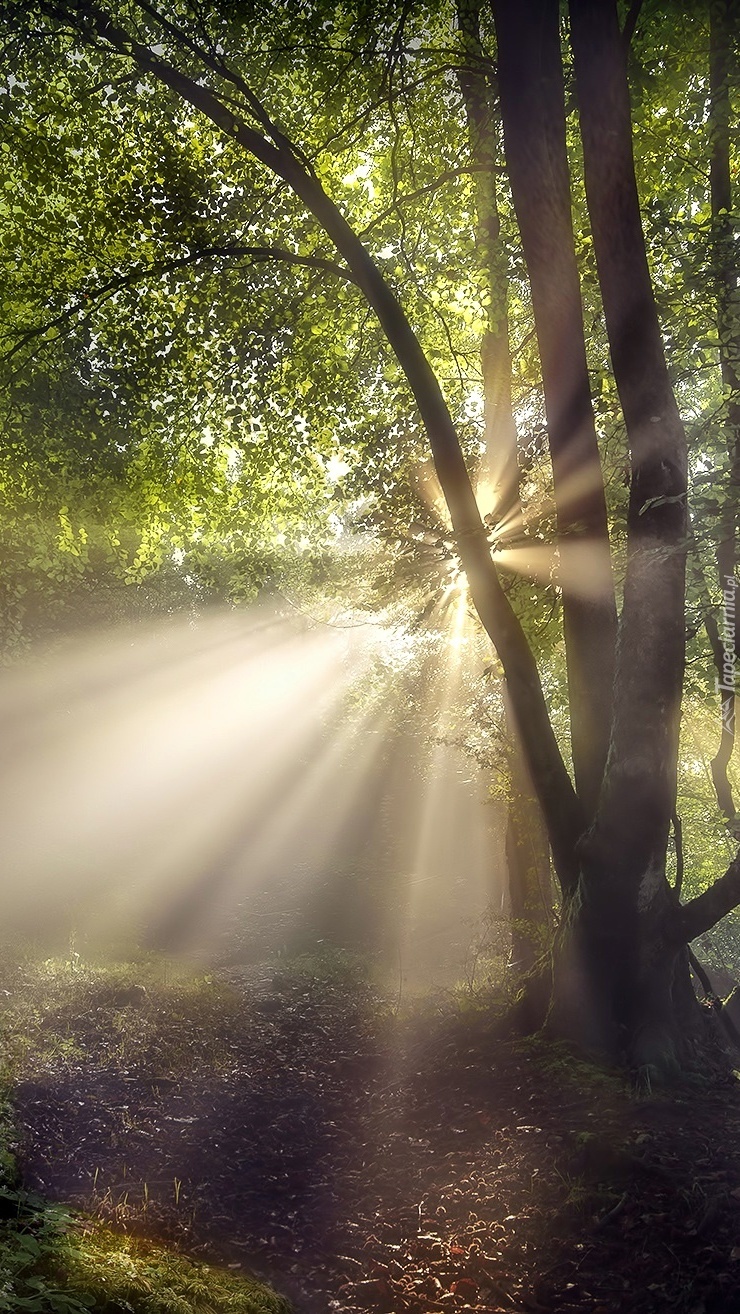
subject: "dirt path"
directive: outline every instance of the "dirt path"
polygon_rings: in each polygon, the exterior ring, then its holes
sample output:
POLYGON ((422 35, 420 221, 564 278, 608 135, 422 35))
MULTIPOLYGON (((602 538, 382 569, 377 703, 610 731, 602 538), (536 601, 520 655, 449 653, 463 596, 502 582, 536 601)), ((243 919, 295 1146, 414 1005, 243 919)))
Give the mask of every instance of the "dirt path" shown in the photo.
POLYGON ((219 1064, 199 1056, 196 1038, 175 1037, 193 1062, 176 1073, 171 1029, 183 1025, 162 1007, 156 1025, 161 1050, 117 1057, 110 1044, 110 1009, 90 1010, 69 1023, 78 1050, 22 1081, 17 1092, 18 1119, 27 1130, 22 1160, 27 1182, 50 1195, 112 1219, 120 1226, 174 1239, 185 1249, 268 1274, 304 1314, 334 1314, 354 1310, 418 1314, 442 1310, 523 1311, 735 1314, 740 1307, 740 1086, 713 1084, 637 1103, 620 1085, 560 1056, 510 1043, 476 1012, 432 1013, 402 1024, 344 983, 294 981, 247 992, 219 1039, 219 1064))

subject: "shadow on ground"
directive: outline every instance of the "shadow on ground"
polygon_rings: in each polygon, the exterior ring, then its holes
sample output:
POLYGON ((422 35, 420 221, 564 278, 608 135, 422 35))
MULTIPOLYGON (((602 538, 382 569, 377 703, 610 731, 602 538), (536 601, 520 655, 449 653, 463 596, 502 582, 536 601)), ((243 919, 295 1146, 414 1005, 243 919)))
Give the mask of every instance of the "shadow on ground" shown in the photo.
POLYGON ((27 1184, 133 1230, 177 1241, 184 1249, 265 1274, 307 1314, 360 1310, 425 1314, 437 1310, 520 1311, 598 1314, 625 1308, 644 1313, 731 1314, 740 1299, 740 1097, 735 1083, 713 1081, 637 1102, 620 1081, 553 1049, 513 1042, 489 1011, 447 1000, 400 1019, 357 981, 294 975, 255 985, 233 972, 219 1032, 207 1046, 165 997, 68 1013, 68 1052, 40 1060, 15 1092, 19 1122, 26 1130, 22 1160, 27 1184))

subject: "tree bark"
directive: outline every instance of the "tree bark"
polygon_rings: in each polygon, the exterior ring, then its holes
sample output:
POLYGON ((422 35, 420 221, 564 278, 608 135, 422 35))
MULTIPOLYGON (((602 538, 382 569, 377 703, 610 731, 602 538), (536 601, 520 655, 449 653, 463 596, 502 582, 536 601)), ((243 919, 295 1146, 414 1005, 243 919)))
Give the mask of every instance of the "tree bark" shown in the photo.
POLYGON ((734 64, 733 41, 737 33, 738 6, 735 0, 709 0, 709 94, 710 188, 712 223, 712 269, 716 301, 720 367, 724 398, 723 428, 729 460, 729 480, 721 515, 717 562, 723 617, 721 632, 715 620, 707 626, 717 674, 717 689, 720 699, 720 744, 710 767, 719 805, 728 820, 734 821, 735 809, 728 769, 735 743, 736 725, 735 658, 740 650, 740 617, 737 613, 737 582, 736 575, 738 508, 740 501, 740 293, 738 289, 739 265, 734 237, 733 201, 730 162, 731 124, 730 84, 734 64))
POLYGON ((517 976, 525 976, 533 970, 548 950, 552 934, 553 906, 548 835, 534 793, 531 779, 522 753, 513 713, 507 696, 505 702, 507 749, 511 793, 508 804, 505 849, 508 874, 509 906, 511 921, 511 965, 517 976))
POLYGON ((680 943, 689 943, 709 930, 740 903, 740 849, 723 875, 719 878, 705 891, 681 907, 674 915, 672 923, 673 939, 680 943))
MULTIPOLYGON (((498 542, 502 544, 522 531, 521 480, 517 427, 513 411, 508 306, 509 287, 505 251, 502 247, 495 166, 497 161, 495 113, 489 63, 482 46, 480 30, 480 0, 457 0, 456 17, 466 62, 457 74, 466 113, 470 151, 475 170, 480 263, 487 279, 487 327, 480 350, 484 398, 485 450, 478 485, 478 498, 481 503, 481 489, 492 496, 491 517, 498 542)), ((521 976, 531 970, 545 947, 551 922, 552 906, 549 843, 540 808, 524 758, 510 698, 505 694, 505 732, 511 791, 508 807, 505 844, 512 940, 512 965, 521 976)))
POLYGON ((666 852, 675 800, 679 721, 683 679, 687 461, 685 437, 668 376, 643 235, 634 166, 625 52, 613 0, 570 0, 570 15, 588 206, 613 367, 630 446, 632 477, 628 514, 628 557, 617 650, 612 736, 596 822, 581 849, 581 883, 565 924, 558 991, 563 1017, 573 1012, 581 1029, 612 1048, 626 1045, 637 1066, 671 1066, 680 1052, 690 983, 686 956, 671 934, 677 901, 666 880, 666 852))
POLYGON ((481 360, 484 404, 484 454, 478 479, 479 503, 483 494, 491 500, 481 508, 489 514, 500 544, 521 532, 520 468, 516 425, 512 407, 511 366, 508 311, 509 292, 506 253, 502 244, 495 166, 497 161, 496 128, 490 63, 483 49, 480 33, 481 0, 456 0, 456 18, 465 60, 457 74, 466 116, 471 159, 474 165, 479 259, 487 280, 486 328, 481 349, 481 360))
POLYGON ((616 618, 604 490, 586 361, 581 296, 572 229, 570 185, 566 143, 558 0, 493 0, 498 52, 498 71, 507 165, 531 289, 542 372, 556 507, 568 679, 572 752, 577 790, 589 820, 595 811, 608 749, 612 696, 616 618), (584 597, 581 578, 586 564, 598 584, 599 601, 584 597))
POLYGON ((668 374, 644 242, 635 176, 625 58, 613 0, 571 0, 570 10, 588 205, 614 372, 630 445, 632 477, 628 515, 628 557, 618 645, 613 730, 596 838, 603 850, 623 853, 621 865, 642 885, 642 897, 652 897, 664 881, 665 855, 674 800, 680 707, 684 667, 684 604, 687 539, 687 458, 685 437, 668 374))

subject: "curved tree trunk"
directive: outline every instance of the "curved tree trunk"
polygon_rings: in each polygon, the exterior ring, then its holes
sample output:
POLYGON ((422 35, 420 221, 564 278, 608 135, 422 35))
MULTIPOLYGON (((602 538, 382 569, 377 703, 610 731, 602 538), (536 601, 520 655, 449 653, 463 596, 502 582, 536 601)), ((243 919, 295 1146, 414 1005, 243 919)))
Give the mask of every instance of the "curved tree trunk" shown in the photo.
POLYGON ((526 977, 540 962, 550 947, 553 919, 553 898, 550 865, 549 840, 520 744, 511 710, 507 704, 507 752, 511 790, 508 806, 505 851, 508 875, 509 907, 511 922, 511 967, 517 977, 526 977))
MULTIPOLYGON (((454 424, 436 376, 400 302, 363 243, 327 192, 303 155, 272 120, 251 88, 230 69, 228 77, 245 101, 260 131, 208 86, 185 73, 115 23, 108 13, 90 0, 78 0, 71 14, 68 6, 55 0, 39 0, 40 9, 54 18, 73 21, 84 40, 101 40, 175 93, 291 187, 323 229, 345 261, 351 277, 375 313, 409 385, 427 434, 439 482, 449 510, 457 546, 476 610, 502 661, 513 703, 517 707, 529 766, 547 822, 556 869, 563 888, 572 889, 578 880, 574 846, 583 829, 582 809, 571 782, 550 721, 535 658, 500 582, 454 424)), ((214 56, 205 51, 196 51, 205 67, 214 67, 214 56)), ((159 19, 168 36, 178 40, 178 29, 159 19)), ((224 66, 216 59, 216 71, 223 75, 224 66)), ((191 54, 197 43, 189 42, 186 47, 191 54)))

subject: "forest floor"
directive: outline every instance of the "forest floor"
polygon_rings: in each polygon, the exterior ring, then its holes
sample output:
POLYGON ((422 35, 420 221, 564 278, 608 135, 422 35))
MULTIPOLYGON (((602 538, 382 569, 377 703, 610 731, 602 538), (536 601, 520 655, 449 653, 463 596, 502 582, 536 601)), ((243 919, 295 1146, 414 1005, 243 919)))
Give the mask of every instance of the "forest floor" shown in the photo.
POLYGON ((22 1136, 20 1159, 27 1186, 129 1230, 175 1243, 190 1254, 268 1277, 301 1314, 492 1312, 735 1314, 740 1306, 740 1081, 716 1078, 638 1099, 618 1077, 576 1060, 561 1048, 513 1040, 480 999, 447 996, 404 1011, 379 1001, 350 969, 289 971, 257 982, 240 973, 205 983, 136 981, 79 973, 63 982, 17 970, 7 994, 16 1076, 14 1100, 22 1136))

